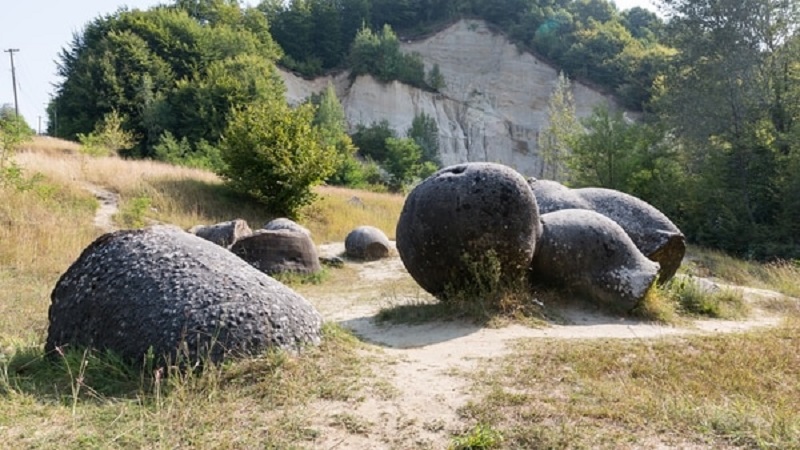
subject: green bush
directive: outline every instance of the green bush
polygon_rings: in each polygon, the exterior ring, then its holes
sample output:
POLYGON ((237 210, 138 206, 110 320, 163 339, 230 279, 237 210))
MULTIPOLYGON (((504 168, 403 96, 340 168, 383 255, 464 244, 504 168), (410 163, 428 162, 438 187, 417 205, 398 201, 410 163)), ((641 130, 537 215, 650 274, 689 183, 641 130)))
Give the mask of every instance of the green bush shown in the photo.
POLYGON ((321 183, 333 173, 337 160, 337 152, 333 146, 322 146, 318 128, 313 126, 314 107, 308 104, 292 109, 282 100, 267 100, 233 112, 221 144, 222 158, 225 164, 218 172, 234 190, 251 196, 266 205, 272 214, 296 217, 300 208, 312 202, 315 196, 311 188, 321 183))

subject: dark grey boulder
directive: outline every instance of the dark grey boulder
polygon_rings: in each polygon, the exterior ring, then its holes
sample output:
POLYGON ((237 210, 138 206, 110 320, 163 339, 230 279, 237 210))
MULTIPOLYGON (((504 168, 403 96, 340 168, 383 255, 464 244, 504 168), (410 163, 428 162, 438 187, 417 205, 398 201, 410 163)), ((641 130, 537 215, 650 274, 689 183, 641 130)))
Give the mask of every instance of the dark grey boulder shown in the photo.
POLYGON ((312 305, 291 289, 255 269, 225 249, 174 227, 159 226, 140 230, 126 230, 103 235, 91 244, 62 276, 52 292, 46 350, 52 353, 57 347, 72 346, 111 350, 131 361, 140 363, 150 348, 156 356, 190 365, 203 358, 219 361, 231 356, 257 353, 269 348, 297 350, 306 345, 320 343, 322 318, 312 305))
POLYGON ((388 257, 391 251, 392 247, 391 243, 385 233, 376 227, 370 226, 361 226, 356 228, 348 234, 345 240, 345 251, 347 256, 351 258, 367 260, 375 260, 388 257))
POLYGON ((538 179, 530 177, 528 182, 535 196, 539 210, 540 215, 565 209, 592 209, 589 203, 576 194, 574 190, 567 187, 555 181, 538 179))
POLYGON ((672 278, 680 266, 686 250, 686 243, 685 236, 669 218, 653 206, 636 197, 615 190, 599 188, 586 188, 573 190, 589 204, 591 209, 617 222, 627 233, 640 251, 648 258, 660 264, 659 282, 663 283, 672 278))
POLYGON ((311 232, 306 228, 300 225, 294 221, 290 219, 286 218, 276 218, 264 224, 262 229, 267 230, 287 230, 299 232, 311 237, 311 232))
POLYGON ((567 209, 583 209, 597 212, 617 222, 626 232, 644 255, 660 264, 659 282, 663 283, 672 278, 680 266, 686 249, 685 235, 661 211, 641 199, 612 189, 596 188, 571 189, 555 181, 529 178, 529 182, 537 200, 541 214, 567 209))
POLYGON ((284 229, 279 230, 257 230, 251 235, 236 242, 231 248, 232 252, 249 263, 254 267, 268 274, 288 273, 311 274, 321 271, 321 267, 316 247, 310 237, 305 233, 284 229))
POLYGON ((537 251, 532 264, 530 278, 534 283, 551 284, 567 287, 601 302, 626 310, 634 308, 644 297, 658 275, 659 265, 644 256, 619 224, 602 214, 588 210, 566 209, 542 215, 543 233, 537 245, 537 251))
POLYGON ((422 288, 441 298, 449 286, 457 286, 471 280, 474 269, 470 261, 482 261, 487 255, 494 254, 500 266, 504 280, 514 280, 523 277, 531 262, 540 228, 536 200, 525 179, 510 167, 491 163, 466 163, 445 168, 435 173, 413 189, 406 199, 396 230, 396 247, 406 268, 422 288))
POLYGON ((228 221, 208 226, 200 225, 191 228, 189 232, 218 245, 228 248, 240 239, 253 233, 245 220, 239 219, 228 221))

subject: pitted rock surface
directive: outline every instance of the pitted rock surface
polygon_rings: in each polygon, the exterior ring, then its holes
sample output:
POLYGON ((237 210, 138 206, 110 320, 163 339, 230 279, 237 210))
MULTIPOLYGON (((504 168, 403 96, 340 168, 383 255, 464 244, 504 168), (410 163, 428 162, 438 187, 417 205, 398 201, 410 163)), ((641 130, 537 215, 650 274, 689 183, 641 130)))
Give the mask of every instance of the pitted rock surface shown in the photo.
POLYGON ((359 226, 348 234, 345 240, 346 255, 351 258, 367 260, 376 260, 388 257, 392 247, 388 238, 382 230, 372 226, 359 226))
POLYGON ((566 209, 542 215, 543 233, 538 243, 537 252, 532 264, 530 278, 535 283, 540 283, 561 285, 585 294, 598 301, 627 310, 633 309, 645 295, 658 275, 659 265, 645 257, 637 248, 626 232, 613 220, 597 212, 575 209, 566 209))
POLYGON ((208 226, 200 225, 191 228, 189 232, 209 241, 226 248, 230 248, 237 240, 250 235, 252 231, 245 220, 239 219, 228 221, 208 226))
POLYGON ((286 218, 277 218, 268 222, 263 225, 262 229, 267 230, 287 230, 299 232, 311 237, 311 232, 306 228, 300 225, 294 221, 290 219, 286 218))
POLYGON ((312 305, 296 292, 252 267, 225 249, 174 227, 158 226, 146 229, 120 231, 103 235, 90 245, 61 277, 52 293, 46 347, 48 352, 65 345, 112 350, 128 360, 140 363, 151 346, 156 355, 189 363, 208 357, 217 362, 230 356, 260 352, 268 348, 296 350, 306 345, 320 343, 322 318, 312 305))
POLYGON ((480 261, 492 252, 496 255, 505 277, 512 279, 523 276, 532 259, 540 229, 536 200, 525 179, 510 167, 491 163, 467 163, 444 168, 421 183, 408 195, 399 219, 396 232, 397 249, 407 270, 420 286, 434 295, 442 297, 448 285, 460 285, 471 278, 470 261, 480 261))
POLYGON ((673 222, 659 210, 643 200, 616 190, 601 188, 593 188, 571 189, 555 181, 528 178, 529 183, 535 195, 541 215, 565 209, 581 209, 594 211, 612 219, 622 227, 640 251, 650 259, 660 264, 659 282, 663 283, 672 278, 680 266, 686 249, 685 236, 673 222))
POLYGON ((278 230, 257 230, 252 235, 240 240, 231 248, 232 252, 259 270, 268 274, 289 273, 312 274, 321 271, 321 267, 316 247, 309 235, 299 232, 286 229, 278 230))

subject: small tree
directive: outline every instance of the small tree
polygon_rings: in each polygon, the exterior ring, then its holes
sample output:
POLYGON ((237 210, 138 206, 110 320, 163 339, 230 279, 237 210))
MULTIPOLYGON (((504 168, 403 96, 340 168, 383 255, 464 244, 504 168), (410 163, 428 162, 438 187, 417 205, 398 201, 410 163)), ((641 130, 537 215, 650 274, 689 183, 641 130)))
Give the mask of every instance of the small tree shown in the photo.
POLYGON ((413 140, 422 149, 422 160, 430 162, 437 166, 441 165, 439 157, 439 143, 438 126, 434 118, 424 113, 415 116, 410 127, 407 131, 406 135, 413 140))
POLYGON ((559 180, 566 177, 566 163, 571 151, 571 142, 582 133, 581 127, 576 117, 574 100, 571 91, 569 79, 562 72, 559 76, 556 86, 550 98, 548 109, 548 115, 549 125, 540 134, 538 138, 539 151, 542 159, 542 168, 539 176, 559 180))
POLYGON ((112 112, 105 115, 102 121, 95 125, 95 130, 87 135, 79 133, 78 138, 83 147, 82 151, 87 154, 94 156, 107 156, 113 154, 117 154, 122 150, 126 150, 132 148, 136 142, 134 135, 130 132, 123 129, 124 118, 114 109, 112 112))
POLYGON ((218 172, 234 190, 251 196, 268 206, 271 213, 296 217, 300 208, 312 202, 315 196, 311 188, 320 184, 333 173, 337 157, 335 147, 322 145, 318 127, 313 127, 314 107, 308 103, 292 110, 283 100, 267 100, 233 112, 221 144, 222 158, 225 164, 218 172))
POLYGON ((446 87, 445 79, 441 72, 440 68, 438 64, 434 64, 429 72, 426 80, 429 87, 435 91, 439 92, 446 87))

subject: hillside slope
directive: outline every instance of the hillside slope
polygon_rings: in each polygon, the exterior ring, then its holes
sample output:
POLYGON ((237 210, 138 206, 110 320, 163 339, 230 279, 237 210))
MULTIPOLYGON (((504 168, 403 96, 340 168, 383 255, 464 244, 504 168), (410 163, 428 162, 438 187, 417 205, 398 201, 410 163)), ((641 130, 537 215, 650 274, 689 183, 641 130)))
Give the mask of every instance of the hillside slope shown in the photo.
MULTIPOLYGON (((484 21, 462 20, 423 40, 403 43, 403 51, 420 53, 428 69, 438 63, 447 85, 440 93, 428 92, 396 82, 384 84, 363 75, 351 82, 347 73, 308 81, 285 71, 281 73, 287 88, 287 99, 293 103, 301 101, 312 93, 322 91, 330 80, 334 83, 351 127, 361 124, 368 125, 385 119, 401 136, 409 128, 415 115, 425 113, 436 120, 439 129, 441 160, 446 165, 469 161, 492 161, 512 166, 525 175, 536 176, 541 174, 542 164, 538 151, 537 136, 548 125, 547 106, 558 77, 558 70, 528 53, 522 53, 504 36, 492 32, 484 21)), ((612 99, 578 82, 572 82, 577 115, 583 117, 590 114, 594 106, 600 103, 614 104, 612 99)))

